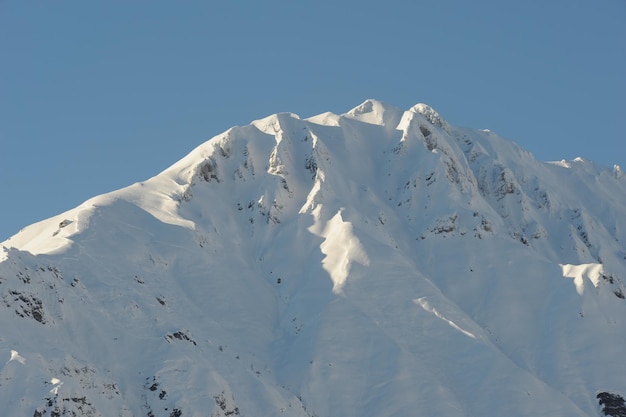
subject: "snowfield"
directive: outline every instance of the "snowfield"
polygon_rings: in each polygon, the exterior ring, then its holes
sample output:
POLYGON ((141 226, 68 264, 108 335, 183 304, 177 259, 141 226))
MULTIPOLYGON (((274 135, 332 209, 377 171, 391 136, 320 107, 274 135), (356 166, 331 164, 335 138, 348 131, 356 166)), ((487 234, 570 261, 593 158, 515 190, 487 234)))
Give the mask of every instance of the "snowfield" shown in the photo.
POLYGON ((165 171, 141 183, 91 199, 76 208, 30 226, 1 244, 0 259, 0 408, 6 416, 192 417, 259 416, 311 417, 456 416, 620 416, 626 389, 626 285, 626 180, 617 166, 610 170, 583 159, 550 163, 536 161, 529 152, 489 131, 453 127, 428 105, 420 104, 404 111, 372 99, 342 115, 327 113, 306 119, 290 113, 276 114, 215 136, 165 171))

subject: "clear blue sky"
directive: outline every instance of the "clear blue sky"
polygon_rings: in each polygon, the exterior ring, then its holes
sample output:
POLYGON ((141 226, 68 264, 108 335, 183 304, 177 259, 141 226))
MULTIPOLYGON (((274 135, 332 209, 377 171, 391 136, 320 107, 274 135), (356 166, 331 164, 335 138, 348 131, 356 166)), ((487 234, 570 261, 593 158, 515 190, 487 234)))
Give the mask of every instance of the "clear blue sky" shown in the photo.
POLYGON ((229 128, 276 112, 291 111, 305 118, 325 111, 344 113, 367 98, 375 98, 405 109, 420 101, 429 104, 453 125, 489 129, 520 144, 541 160, 571 159, 581 156, 607 166, 618 164, 626 170, 626 0, 477 1, 455 0, 358 1, 290 0, 169 1, 121 0, 93 1, 0 0, 0 242, 25 226, 74 207, 89 198, 149 178, 175 162, 205 140, 229 128))

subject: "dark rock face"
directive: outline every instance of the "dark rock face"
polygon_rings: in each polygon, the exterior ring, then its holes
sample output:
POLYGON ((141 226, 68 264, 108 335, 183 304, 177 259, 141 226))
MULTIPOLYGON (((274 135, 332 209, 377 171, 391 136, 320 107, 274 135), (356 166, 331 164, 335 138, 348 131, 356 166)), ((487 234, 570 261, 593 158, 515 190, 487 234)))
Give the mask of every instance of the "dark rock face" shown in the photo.
POLYGON ((614 417, 626 417, 626 406, 624 398, 618 394, 614 394, 606 392, 600 392, 597 396, 599 403, 602 407, 602 411, 604 415, 614 417))

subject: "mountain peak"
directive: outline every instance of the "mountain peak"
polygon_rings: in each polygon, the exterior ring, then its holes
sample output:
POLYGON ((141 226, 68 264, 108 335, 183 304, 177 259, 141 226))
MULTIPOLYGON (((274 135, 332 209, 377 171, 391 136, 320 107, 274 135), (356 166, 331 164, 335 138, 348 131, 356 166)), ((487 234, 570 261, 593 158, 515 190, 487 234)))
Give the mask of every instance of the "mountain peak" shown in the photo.
POLYGON ((449 126, 447 122, 440 116, 438 112, 428 105, 423 103, 419 103, 411 107, 410 111, 420 114, 423 116, 432 124, 449 132, 449 126))
POLYGON ((603 170, 588 162, 541 163, 518 146, 487 131, 455 128, 428 105, 419 104, 405 111, 372 99, 341 115, 327 113, 304 119, 282 112, 223 132, 197 147, 177 163, 146 181, 91 199, 75 209, 30 226, 5 242, 0 258, 0 352, 0 407, 6 415, 181 416, 277 415, 295 417, 414 415, 507 415, 598 416, 597 399, 619 401, 626 393, 622 347, 626 336, 626 184, 618 168, 603 170))
POLYGON ((402 110, 378 100, 372 99, 368 99, 345 114, 343 116, 367 123, 395 128, 402 115, 402 110))

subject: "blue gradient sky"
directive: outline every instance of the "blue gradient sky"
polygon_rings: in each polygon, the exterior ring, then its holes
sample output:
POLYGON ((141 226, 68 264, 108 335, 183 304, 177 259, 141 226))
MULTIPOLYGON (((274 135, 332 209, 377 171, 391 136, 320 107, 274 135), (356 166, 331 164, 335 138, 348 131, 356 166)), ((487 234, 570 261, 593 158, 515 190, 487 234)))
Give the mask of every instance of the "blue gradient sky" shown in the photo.
POLYGON ((36 1, 0 0, 0 242, 30 224, 74 207, 90 197, 129 185, 157 174, 209 138, 229 128, 276 112, 291 111, 305 118, 325 111, 344 113, 367 98, 376 98, 404 109, 420 101, 429 104, 453 125, 490 129, 530 150, 539 160, 571 159, 581 156, 607 166, 618 164, 626 169, 626 0, 524 2, 447 0, 441 1, 194 1, 36 1))

